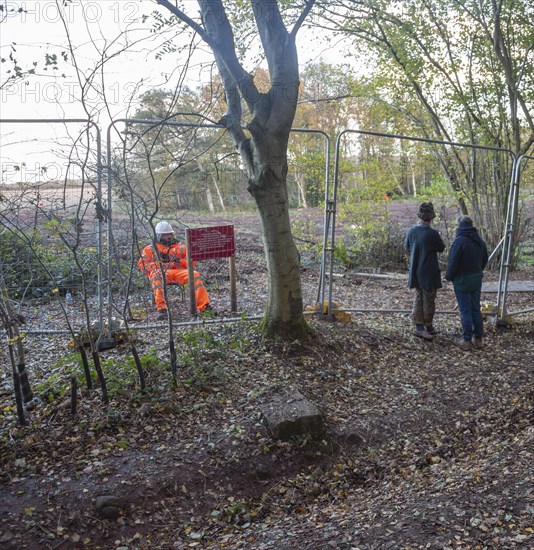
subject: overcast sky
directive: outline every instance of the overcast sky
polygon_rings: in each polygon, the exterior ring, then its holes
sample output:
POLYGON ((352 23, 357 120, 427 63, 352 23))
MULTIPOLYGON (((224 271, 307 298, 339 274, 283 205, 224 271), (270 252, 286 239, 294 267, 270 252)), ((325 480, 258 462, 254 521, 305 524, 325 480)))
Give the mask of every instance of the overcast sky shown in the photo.
MULTIPOLYGON (((0 118, 88 118, 80 100, 80 84, 71 57, 65 63, 60 57, 61 51, 67 51, 67 26, 74 49, 79 72, 88 75, 97 68, 101 59, 106 57, 105 70, 98 72, 94 82, 95 89, 89 89, 86 98, 91 114, 99 123, 104 134, 110 121, 108 113, 102 110, 101 91, 105 91, 111 116, 115 118, 132 115, 131 104, 140 93, 154 87, 174 87, 180 78, 180 53, 167 53, 158 59, 157 54, 168 38, 174 44, 181 43, 173 30, 163 34, 149 31, 155 20, 151 15, 158 11, 166 16, 168 12, 160 8, 151 0, 75 0, 64 7, 61 17, 55 0, 27 1, 22 2, 7 0, 8 14, 0 26, 0 44, 2 57, 8 57, 13 43, 16 50, 14 54, 21 67, 26 68, 34 61, 38 61, 37 74, 26 79, 4 87, 0 92, 0 118), (57 70, 50 66, 43 71, 43 60, 46 54, 59 56, 57 70), (144 23, 143 16, 150 16, 144 23)), ((68 125, 68 132, 63 125, 25 125, 3 124, 1 142, 2 181, 10 181, 22 177, 12 167, 26 161, 26 178, 31 178, 43 164, 50 162, 50 150, 61 156, 67 156, 71 140, 67 133, 76 134, 78 125, 68 125), (58 146, 58 140, 66 143, 65 147, 58 146)), ((315 37, 304 31, 298 38, 300 64, 326 56, 328 61, 334 64, 337 60, 335 50, 325 50, 315 37)), ((188 73, 188 83, 192 86, 209 81, 210 75, 207 65, 213 59, 201 43, 192 59, 188 73)), ((7 64, 0 64, 1 82, 5 81, 7 64)), ((53 170, 49 166, 50 174, 63 170, 57 167, 53 170)))

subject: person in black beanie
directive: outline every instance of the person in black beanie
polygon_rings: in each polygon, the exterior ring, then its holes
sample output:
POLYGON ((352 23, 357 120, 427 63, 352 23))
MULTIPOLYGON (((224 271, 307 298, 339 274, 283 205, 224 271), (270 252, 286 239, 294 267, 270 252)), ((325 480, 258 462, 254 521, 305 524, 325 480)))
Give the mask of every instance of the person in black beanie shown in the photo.
POLYGON ((483 321, 480 306, 481 289, 484 269, 488 261, 488 252, 486 244, 479 235, 470 217, 464 215, 459 217, 457 221, 456 237, 451 247, 445 279, 453 282, 454 289, 461 317, 463 332, 458 344, 462 350, 468 351, 473 348, 482 349, 483 321))
POLYGON ((438 260, 438 254, 444 251, 445 245, 438 232, 431 227, 431 222, 436 216, 432 202, 422 202, 417 213, 420 222, 409 229, 405 238, 404 247, 410 259, 408 282, 408 288, 415 288, 415 296, 412 311, 412 316, 416 327, 415 335, 425 340, 431 340, 437 332, 433 325, 433 319, 435 312, 435 302, 438 289, 442 287, 440 270, 438 260))

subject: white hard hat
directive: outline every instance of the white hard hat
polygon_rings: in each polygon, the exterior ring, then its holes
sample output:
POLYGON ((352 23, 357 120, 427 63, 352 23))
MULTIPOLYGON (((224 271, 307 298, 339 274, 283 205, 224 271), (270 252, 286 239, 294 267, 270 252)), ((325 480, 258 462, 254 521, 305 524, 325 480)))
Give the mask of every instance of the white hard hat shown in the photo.
POLYGON ((174 233, 174 229, 172 227, 169 223, 165 221, 162 221, 157 224, 155 228, 155 232, 157 235, 162 234, 170 233, 174 233))

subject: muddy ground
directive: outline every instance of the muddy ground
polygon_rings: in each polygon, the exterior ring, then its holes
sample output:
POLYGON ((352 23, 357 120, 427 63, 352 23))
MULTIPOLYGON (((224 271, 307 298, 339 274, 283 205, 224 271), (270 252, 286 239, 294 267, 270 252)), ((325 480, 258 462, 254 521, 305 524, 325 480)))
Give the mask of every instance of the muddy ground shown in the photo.
MULTIPOLYGON (((487 320, 483 350, 466 353, 456 347, 459 325, 452 288, 447 284, 438 294, 438 335, 432 343, 414 338, 407 310, 413 300, 402 273, 366 274, 336 266, 333 297, 341 306, 357 310, 349 322, 309 320, 315 334, 310 342, 274 343, 261 338, 254 316, 262 311, 265 298, 266 269, 253 215, 238 233, 238 277, 239 321, 222 322, 230 317, 227 266, 205 265, 203 270, 218 316, 191 324, 180 297, 173 298, 178 369, 175 385, 170 374, 168 332, 165 327, 149 328, 155 321, 152 311, 138 321, 134 339, 145 368, 147 391, 142 395, 126 344, 101 353, 111 404, 105 408, 99 386, 87 391, 80 376, 77 415, 70 415, 69 372, 80 372, 66 336, 51 334, 27 335, 26 346, 31 380, 38 398, 28 413, 29 426, 19 427, 16 420, 8 367, 2 369, 0 433, 1 470, 0 501, 0 546, 7 549, 218 548, 242 549, 499 549, 534 548, 534 314, 515 315, 508 326, 499 327, 487 320), (262 420, 259 408, 275 388, 296 388, 318 406, 326 421, 326 431, 319 439, 298 438, 285 442, 274 440, 262 420), (96 511, 95 502, 104 495, 120 499, 109 520, 96 511), (361 311, 388 308, 388 313, 361 311)), ((303 284, 306 300, 313 302, 319 278, 319 263, 312 249, 303 249, 303 284)), ((510 294, 510 311, 533 308, 534 291, 510 294)), ((533 281, 533 269, 512 274, 515 279, 533 281)), ((45 313, 32 321, 35 327, 47 322, 45 313)), ((147 292, 139 297, 139 312, 147 299, 147 292)), ((496 294, 485 294, 484 301, 493 302, 496 294)), ((496 280, 498 273, 487 273, 487 280, 496 280)))

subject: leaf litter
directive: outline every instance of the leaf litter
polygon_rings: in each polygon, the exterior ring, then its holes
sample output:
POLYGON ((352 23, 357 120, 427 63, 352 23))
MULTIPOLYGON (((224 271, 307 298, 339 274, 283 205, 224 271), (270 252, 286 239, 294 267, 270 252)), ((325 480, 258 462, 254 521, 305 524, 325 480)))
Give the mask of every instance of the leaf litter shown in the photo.
MULTIPOLYGON (((111 406, 105 410, 98 390, 80 389, 77 417, 72 418, 62 380, 76 364, 64 336, 28 336, 26 344, 33 386, 38 389, 40 403, 29 411, 29 426, 17 426, 8 373, 2 372, 0 543, 2 548, 256 549, 525 548, 534 547, 534 317, 523 315, 509 328, 486 327, 485 349, 467 354, 455 346, 460 321, 454 316, 439 317, 440 334, 431 344, 412 337, 409 316, 401 314, 354 313, 350 324, 311 321, 316 337, 309 343, 273 343, 261 339, 252 320, 227 325, 205 324, 200 338, 191 345, 190 329, 181 329, 176 336, 180 370, 175 388, 170 378, 164 330, 137 331, 136 342, 147 372, 147 394, 140 394, 132 370, 120 370, 128 354, 124 346, 102 353, 110 383, 111 406), (273 440, 259 413, 259 401, 274 388, 294 386, 319 407, 328 425, 324 436, 316 440, 301 437, 287 442, 273 440), (104 519, 94 510, 97 496, 112 495, 125 503, 113 519, 104 519)), ((412 296, 407 289, 390 288, 379 280, 359 280, 348 273, 336 282, 336 291, 350 307, 409 307, 412 296)), ((248 311, 261 311, 266 284, 260 249, 244 234, 243 252, 247 267, 245 303, 248 311)), ((438 296, 438 308, 449 309, 455 304, 452 289, 445 287, 438 296)), ((308 261, 302 284, 312 290, 318 274, 308 261)), ((533 294, 511 296, 517 310, 530 307, 533 294)))

